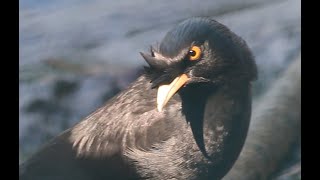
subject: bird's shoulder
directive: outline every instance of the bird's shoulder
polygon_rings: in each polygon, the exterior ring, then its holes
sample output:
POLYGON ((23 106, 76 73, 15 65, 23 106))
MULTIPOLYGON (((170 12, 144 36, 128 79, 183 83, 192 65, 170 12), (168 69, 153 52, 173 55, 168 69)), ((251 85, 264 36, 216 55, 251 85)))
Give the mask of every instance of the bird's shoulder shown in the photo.
POLYGON ((147 77, 141 76, 127 88, 111 99, 103 106, 95 111, 71 128, 65 131, 50 141, 44 146, 27 161, 20 166, 20 171, 21 177, 30 174, 34 171, 39 172, 51 169, 48 173, 59 172, 64 172, 65 163, 70 163, 70 167, 78 167, 79 165, 71 165, 73 163, 80 162, 93 162, 103 160, 108 163, 104 167, 113 168, 113 159, 119 158, 123 160, 114 163, 124 163, 120 166, 125 168, 127 163, 124 158, 125 158, 126 151, 136 149, 147 151, 156 145, 165 141, 170 138, 175 131, 174 127, 178 127, 173 123, 180 123, 172 119, 181 117, 181 103, 179 97, 175 97, 169 102, 166 110, 162 112, 158 112, 156 108, 156 89, 152 89, 147 77), (29 167, 33 167, 32 171, 29 167))
POLYGON ((156 108, 156 98, 157 90, 151 88, 148 78, 142 75, 126 89, 111 99, 102 107, 90 115, 70 130, 70 136, 69 138, 73 145, 73 147, 79 155, 102 155, 109 156, 118 152, 122 152, 128 149, 137 148, 147 150, 155 144, 160 143, 168 139, 174 132, 175 123, 177 122, 171 119, 181 117, 181 100, 177 97, 173 98, 164 112, 158 112, 156 108))

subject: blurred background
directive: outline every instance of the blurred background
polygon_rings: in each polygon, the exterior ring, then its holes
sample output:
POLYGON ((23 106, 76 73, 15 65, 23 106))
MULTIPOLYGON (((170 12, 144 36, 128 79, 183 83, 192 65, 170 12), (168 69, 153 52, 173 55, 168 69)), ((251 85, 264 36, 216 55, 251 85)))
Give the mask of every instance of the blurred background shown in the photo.
MULTIPOLYGON (((138 53, 142 51, 148 51, 149 46, 161 41, 166 32, 179 22, 189 17, 196 16, 209 16, 228 26, 231 30, 245 39, 255 55, 259 70, 259 78, 254 85, 254 103, 263 95, 283 71, 299 56, 301 47, 301 2, 297 0, 194 0, 164 0, 160 1, 150 0, 137 0, 133 1, 121 0, 114 1, 102 0, 93 0, 89 1, 81 0, 53 0, 49 1, 33 0, 19 0, 19 111, 19 162, 23 161, 33 153, 45 142, 76 123, 102 105, 111 97, 124 88, 137 77, 141 68, 145 63, 138 53)), ((280 177, 284 177, 282 172, 286 173, 290 172, 289 179, 299 178, 301 174, 300 162, 301 158, 300 146, 298 142, 288 152, 288 157, 277 173, 280 177)))

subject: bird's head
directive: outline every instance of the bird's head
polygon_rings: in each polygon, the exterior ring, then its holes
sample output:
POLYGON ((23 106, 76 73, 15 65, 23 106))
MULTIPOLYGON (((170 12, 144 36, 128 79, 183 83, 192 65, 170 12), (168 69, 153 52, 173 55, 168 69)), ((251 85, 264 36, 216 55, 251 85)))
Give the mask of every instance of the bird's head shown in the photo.
POLYGON ((157 101, 158 112, 162 109, 172 96, 181 89, 186 87, 190 84, 201 83, 208 83, 221 84, 231 82, 244 83, 249 82, 255 79, 257 75, 257 69, 252 54, 244 41, 225 26, 211 19, 202 17, 187 19, 168 32, 160 44, 156 48, 151 47, 151 54, 140 53, 149 65, 146 69, 152 83, 152 88, 158 88, 157 101))

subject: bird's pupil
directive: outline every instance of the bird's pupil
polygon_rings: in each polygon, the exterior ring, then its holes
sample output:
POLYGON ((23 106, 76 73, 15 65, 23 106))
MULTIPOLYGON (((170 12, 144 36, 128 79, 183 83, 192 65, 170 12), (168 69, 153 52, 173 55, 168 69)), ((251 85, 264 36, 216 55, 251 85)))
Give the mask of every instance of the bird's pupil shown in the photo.
POLYGON ((195 56, 196 54, 196 52, 192 50, 190 50, 189 53, 190 56, 195 56))

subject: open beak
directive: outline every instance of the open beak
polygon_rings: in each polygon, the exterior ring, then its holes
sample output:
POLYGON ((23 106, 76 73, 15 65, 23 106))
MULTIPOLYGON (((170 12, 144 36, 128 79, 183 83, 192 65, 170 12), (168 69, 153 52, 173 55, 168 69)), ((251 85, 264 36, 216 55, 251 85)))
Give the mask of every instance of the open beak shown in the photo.
POLYGON ((190 79, 186 74, 182 74, 173 80, 170 84, 166 85, 163 85, 159 86, 157 96, 157 108, 159 112, 161 112, 163 108, 174 94, 190 79))

